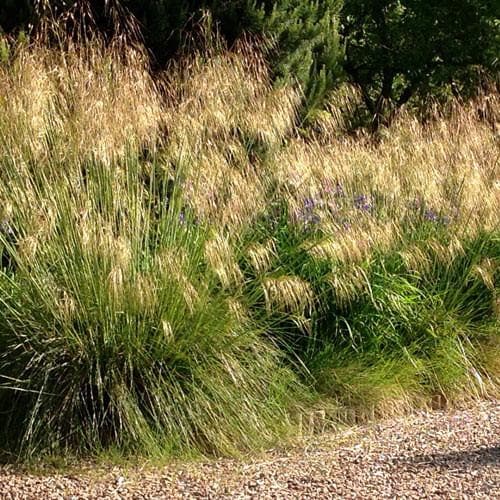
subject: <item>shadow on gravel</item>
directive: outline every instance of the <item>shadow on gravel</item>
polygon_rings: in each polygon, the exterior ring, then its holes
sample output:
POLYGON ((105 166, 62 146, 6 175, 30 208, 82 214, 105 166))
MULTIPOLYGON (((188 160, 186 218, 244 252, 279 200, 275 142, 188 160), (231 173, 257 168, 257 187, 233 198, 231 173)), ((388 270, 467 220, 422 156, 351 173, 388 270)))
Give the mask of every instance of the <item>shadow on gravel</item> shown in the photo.
POLYGON ((476 467, 481 467, 487 465, 500 465, 500 446, 482 448, 473 450, 459 451, 442 454, 438 453, 417 455, 413 457, 397 460, 398 462, 422 468, 429 467, 443 467, 449 469, 470 469, 476 467))

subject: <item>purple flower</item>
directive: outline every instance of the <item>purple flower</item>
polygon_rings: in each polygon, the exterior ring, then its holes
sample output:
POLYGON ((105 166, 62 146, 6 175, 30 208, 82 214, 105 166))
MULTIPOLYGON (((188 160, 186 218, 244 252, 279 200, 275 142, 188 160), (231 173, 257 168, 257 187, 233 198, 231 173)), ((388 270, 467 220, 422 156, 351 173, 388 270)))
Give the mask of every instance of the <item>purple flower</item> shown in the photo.
POLYGON ((438 215, 434 210, 430 209, 426 209, 423 214, 425 220, 432 222, 437 222, 439 219, 438 215))
POLYGON ((320 223, 321 218, 318 214, 314 213, 313 209, 309 204, 303 210, 299 210, 296 212, 294 217, 298 223, 302 223, 306 229, 311 227, 320 223))
POLYGON ((356 196, 354 200, 354 204, 357 209, 365 211, 370 211, 373 207, 373 206, 369 199, 366 195, 362 194, 357 196, 356 196))
POLYGON ((311 211, 315 208, 316 204, 316 200, 313 198, 306 198, 304 201, 304 209, 307 211, 311 211))

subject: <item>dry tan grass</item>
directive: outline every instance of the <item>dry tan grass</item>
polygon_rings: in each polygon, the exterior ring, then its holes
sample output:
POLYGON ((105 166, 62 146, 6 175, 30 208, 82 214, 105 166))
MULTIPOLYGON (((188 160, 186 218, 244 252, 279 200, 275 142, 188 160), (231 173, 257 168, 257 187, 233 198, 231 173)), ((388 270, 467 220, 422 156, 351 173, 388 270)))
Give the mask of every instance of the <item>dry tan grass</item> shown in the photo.
MULTIPOLYGON (((30 194, 36 191, 30 171, 33 162, 41 170, 54 158, 77 178, 85 157, 108 164, 132 151, 161 148, 161 162, 173 178, 182 171, 184 200, 200 220, 217 226, 218 231, 206 246, 206 259, 225 288, 236 289, 244 280, 232 249, 240 234, 268 210, 269 202, 277 195, 286 202, 295 224, 309 199, 313 201, 323 237, 314 236, 303 246, 313 257, 353 266, 332 275, 331 283, 339 302, 347 301, 367 285, 359 264, 376 248, 385 248, 400 238, 419 205, 429 207, 433 213, 446 215, 459 233, 498 228, 500 207, 500 177, 498 132, 499 98, 492 94, 468 105, 456 106, 448 117, 438 115, 426 125, 404 112, 377 144, 368 139, 339 137, 338 130, 343 127, 341 110, 348 108, 360 97, 346 87, 334 97, 328 112, 321 115, 315 137, 303 138, 293 133, 299 94, 292 88, 273 89, 263 60, 244 48, 235 51, 215 50, 207 57, 199 54, 171 69, 162 83, 152 82, 143 54, 132 49, 119 54, 98 44, 58 52, 40 47, 20 51, 11 67, 0 67, 0 79, 8 97, 0 101, 2 136, 21 178, 17 199, 27 217, 26 234, 19 240, 19 253, 29 263, 54 229, 58 201, 47 192, 35 206, 30 194), (354 197, 364 195, 375 210, 368 212, 352 207, 354 197)), ((127 279, 131 238, 115 238, 109 221, 101 220, 90 199, 80 198, 77 204, 82 239, 89 250, 111 256, 110 286, 117 294, 127 279)), ((293 276, 267 277, 277 253, 273 242, 251 245, 246 251, 255 271, 263 275, 262 287, 269 307, 288 309, 300 318, 314 300, 309 285, 293 276)), ((459 237, 453 237, 448 244, 429 240, 433 260, 445 264, 462 251, 459 237)), ((418 245, 403 252, 409 268, 424 273, 431 261, 418 245)), ((119 168, 110 176, 117 210, 126 209, 127 195, 119 168)), ((196 300, 196 291, 177 264, 167 266, 168 274, 183 284, 188 304, 196 300)), ((487 284, 491 285, 491 264, 484 263, 476 268, 487 284)), ((137 289, 146 297, 150 277, 139 277, 137 289)), ((80 191, 70 185, 72 196, 80 191)), ((2 198, 11 199, 12 194, 4 192, 2 198)), ((3 205, 8 218, 9 203, 3 205)))
MULTIPOLYGON (((333 101, 330 113, 322 117, 322 126, 316 139, 303 139, 293 136, 299 94, 292 88, 272 89, 263 60, 246 50, 216 52, 209 57, 197 56, 170 70, 161 86, 152 82, 142 53, 132 50, 119 55, 96 44, 86 48, 60 52, 39 47, 21 51, 12 66, 0 68, 0 78, 7 97, 0 101, 2 134, 9 147, 11 159, 22 172, 32 160, 42 169, 49 155, 59 158, 65 169, 77 168, 84 158, 92 157, 104 162, 125 155, 127 149, 152 148, 164 143, 163 161, 168 171, 183 169, 185 199, 202 219, 217 223, 225 232, 237 232, 267 209, 271 184, 288 202, 291 214, 300 212, 306 198, 322 200, 318 210, 325 233, 334 234, 335 222, 330 215, 342 209, 332 190, 338 183, 349 198, 358 195, 377 196, 378 208, 390 210, 391 224, 398 225, 413 203, 424 203, 436 212, 459 218, 470 229, 497 227, 500 198, 500 169, 498 161, 498 134, 495 128, 500 106, 498 96, 486 96, 482 101, 456 108, 449 117, 439 117, 424 126, 413 117, 402 114, 378 145, 366 140, 339 138, 336 133, 339 119, 338 110, 345 106, 349 96, 341 96, 333 101), (487 108, 489 121, 480 120, 477 112, 487 108), (27 150, 36 157, 26 159, 27 150)), ((354 210, 348 217, 353 230, 343 247, 340 258, 355 259, 359 241, 388 241, 399 232, 385 220, 375 221, 354 210)))
POLYGON ((96 42, 88 47, 74 47, 62 51, 36 46, 20 51, 12 65, 0 67, 0 80, 8 98, 2 99, 2 133, 4 138, 10 137, 11 152, 18 151, 19 159, 23 158, 23 151, 30 150, 40 164, 44 164, 50 154, 68 163, 80 161, 84 158, 92 157, 105 162, 125 154, 128 147, 155 146, 158 139, 162 116, 162 101, 149 74, 144 54, 132 49, 117 55, 113 49, 106 49, 96 42))
MULTIPOLYGON (((240 286, 243 277, 233 254, 233 245, 277 197, 287 203, 292 223, 299 224, 306 203, 314 202, 315 228, 320 229, 304 247, 313 257, 348 264, 360 263, 376 248, 386 248, 396 241, 424 208, 446 219, 456 234, 499 228, 500 198, 500 179, 498 123, 500 98, 491 94, 473 103, 454 107, 447 116, 437 115, 425 125, 404 112, 377 144, 368 138, 347 138, 338 134, 343 122, 339 110, 350 107, 357 97, 353 89, 342 90, 332 101, 328 112, 322 113, 314 137, 302 138, 296 132, 295 123, 299 94, 294 88, 273 88, 261 57, 243 47, 232 52, 215 48, 209 57, 199 54, 170 69, 161 82, 153 82, 143 55, 138 50, 106 49, 97 42, 84 48, 71 47, 63 51, 48 50, 40 46, 20 51, 12 64, 0 66, 0 81, 6 92, 0 103, 0 122, 4 149, 9 150, 10 171, 18 174, 16 203, 26 219, 26 233, 19 242, 20 252, 28 263, 54 228, 58 202, 51 193, 38 193, 32 174, 33 167, 67 188, 74 200, 84 246, 114 257, 110 282, 116 287, 122 280, 131 246, 126 237, 118 240, 113 236, 109 221, 101 220, 91 200, 78 187, 82 165, 89 158, 114 167, 109 177, 116 211, 126 210, 127 194, 120 166, 131 150, 137 154, 144 149, 158 152, 157 159, 171 178, 181 179, 184 202, 200 221, 215 225, 217 232, 206 247, 206 258, 225 287, 240 286), (353 200, 363 195, 371 210, 360 209, 353 200), (52 166, 55 158, 65 176, 59 176, 52 166)), ((272 241, 264 245, 250 245, 246 253, 256 272, 266 275, 277 253, 272 241)), ((292 305, 295 285, 288 286, 290 293, 277 293, 286 286, 272 282, 263 285, 270 304, 281 298, 284 308, 292 305)), ((423 270, 430 262, 417 245, 402 252, 410 269, 423 270)), ((435 256, 444 262, 460 252, 460 240, 455 236, 446 247, 436 241, 435 256)), ((351 285, 331 277, 338 295, 347 297, 359 288, 359 276, 354 272, 351 285)), ((12 193, 0 188, 6 219, 11 211, 12 193)), ((488 277, 484 266, 477 270, 488 277)))
MULTIPOLYGON (((242 53, 220 55, 207 61, 198 58, 172 79, 181 83, 168 118, 170 135, 169 152, 171 160, 187 167, 186 201, 201 218, 214 222, 227 234, 236 235, 255 221, 256 215, 266 213, 271 195, 278 193, 288 204, 290 214, 300 214, 306 200, 316 199, 315 211, 321 219, 319 226, 327 238, 311 245, 310 253, 345 262, 358 262, 368 255, 373 247, 386 247, 399 238, 421 206, 440 216, 461 231, 473 233, 480 229, 498 228, 500 203, 500 167, 498 161, 498 136, 493 126, 477 114, 486 101, 490 116, 498 116, 500 106, 498 96, 487 96, 475 103, 456 107, 448 117, 436 115, 429 123, 423 124, 404 112, 378 144, 366 139, 338 137, 339 118, 334 111, 322 118, 322 126, 314 139, 294 136, 293 132, 297 95, 292 89, 272 89, 261 61, 242 53), (364 194, 374 206, 377 217, 352 208, 352 199, 364 194), (265 159, 255 155, 257 147, 265 148, 265 159), (341 218, 348 220, 349 231, 342 231, 341 218), (334 192, 337 185, 342 187, 343 197, 334 192)), ((339 106, 348 106, 351 96, 340 97, 339 106)), ((250 260, 258 259, 255 248, 249 248, 250 260)), ((457 249, 447 248, 441 255, 447 257, 457 249)), ((265 266, 261 249, 260 263, 253 266, 265 266)))

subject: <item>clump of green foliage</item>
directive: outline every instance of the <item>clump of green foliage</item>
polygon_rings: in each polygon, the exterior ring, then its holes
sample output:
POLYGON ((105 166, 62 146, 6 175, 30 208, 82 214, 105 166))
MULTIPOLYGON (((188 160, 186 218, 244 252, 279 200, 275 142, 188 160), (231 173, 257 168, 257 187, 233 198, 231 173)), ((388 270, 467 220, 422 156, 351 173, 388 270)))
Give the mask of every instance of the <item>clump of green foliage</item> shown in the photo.
POLYGON ((298 432, 301 417, 322 410, 330 423, 400 413, 438 400, 452 404, 476 398, 498 397, 500 388, 500 240, 498 210, 498 140, 495 130, 478 112, 487 106, 490 117, 498 116, 500 105, 496 93, 470 104, 456 104, 446 116, 437 112, 425 126, 408 113, 375 142, 371 137, 339 137, 326 117, 309 137, 299 134, 296 126, 302 95, 291 85, 273 86, 263 58, 245 46, 229 52, 219 43, 170 68, 162 80, 152 78, 146 54, 119 41, 65 39, 58 49, 51 44, 22 45, 0 64, 0 82, 10 98, 0 100, 0 256, 0 450, 22 458, 65 452, 91 454, 105 450, 149 455, 228 454, 265 447, 298 432))
POLYGON ((371 118, 373 127, 377 128, 383 123, 388 123, 395 111, 415 97, 440 96, 447 92, 451 95, 466 97, 474 93, 485 74, 494 75, 498 70, 498 54, 500 50, 499 11, 497 2, 468 0, 433 3, 417 0, 392 0, 382 1, 346 0, 341 11, 342 34, 346 47, 345 69, 351 80, 361 88, 364 104, 371 118))
POLYGON ((121 453, 162 454, 230 454, 267 445, 293 430, 293 408, 299 406, 305 390, 279 350, 267 340, 263 325, 241 315, 217 280, 203 253, 210 230, 183 209, 175 186, 178 175, 150 149, 146 159, 139 139, 150 141, 157 131, 160 102, 138 55, 132 51, 125 66, 117 55, 91 44, 83 56, 78 52, 65 54, 37 49, 1 68, 1 79, 10 90, 11 100, 2 102, 0 133, 3 161, 1 197, 3 210, 0 236, 2 260, 0 279, 0 446, 3 452, 15 453, 22 457, 67 451, 92 452, 116 447, 121 453), (101 130, 100 140, 91 132, 92 123, 101 130), (142 125, 133 114, 143 106, 142 125), (25 105, 41 115, 24 114, 25 105), (125 119, 123 105, 132 113, 125 119))

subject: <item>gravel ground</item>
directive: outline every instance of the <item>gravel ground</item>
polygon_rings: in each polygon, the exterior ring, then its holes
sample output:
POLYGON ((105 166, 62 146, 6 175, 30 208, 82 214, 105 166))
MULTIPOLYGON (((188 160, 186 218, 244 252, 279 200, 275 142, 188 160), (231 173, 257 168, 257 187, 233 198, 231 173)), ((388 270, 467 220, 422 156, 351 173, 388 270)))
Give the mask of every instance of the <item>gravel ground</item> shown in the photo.
POLYGON ((140 499, 181 498, 245 499, 250 498, 272 499, 283 498, 405 498, 500 499, 500 401, 479 403, 470 409, 451 412, 435 411, 358 427, 308 440, 302 445, 286 451, 271 451, 250 461, 222 460, 216 462, 172 464, 162 468, 144 467, 125 468, 83 466, 71 474, 28 474, 11 467, 0 468, 0 499, 35 498, 39 499, 130 498, 140 499))

